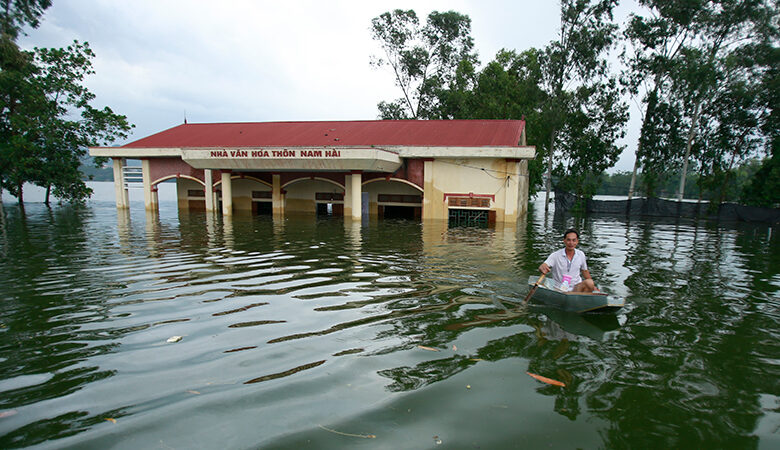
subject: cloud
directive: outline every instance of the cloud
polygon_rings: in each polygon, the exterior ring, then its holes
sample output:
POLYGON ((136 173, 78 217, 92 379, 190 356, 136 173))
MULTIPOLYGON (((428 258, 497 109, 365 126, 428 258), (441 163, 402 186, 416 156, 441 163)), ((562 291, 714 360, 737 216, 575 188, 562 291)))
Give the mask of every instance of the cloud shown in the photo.
POLYGON ((131 141, 182 123, 185 111, 189 122, 317 120, 364 120, 377 118, 376 103, 400 96, 389 69, 376 70, 369 66, 370 57, 381 52, 369 32, 372 17, 393 9, 414 9, 422 20, 433 10, 454 10, 471 16, 473 37, 483 63, 492 59, 500 48, 521 50, 543 46, 557 35, 559 2, 467 0, 439 1, 264 1, 234 0, 219 2, 198 0, 182 1, 137 0, 126 2, 111 0, 60 0, 45 13, 41 27, 20 40, 23 47, 63 47, 75 40, 88 41, 96 54, 94 64, 96 73, 87 80, 88 87, 97 95, 96 106, 108 105, 116 112, 126 115, 136 126, 131 141))

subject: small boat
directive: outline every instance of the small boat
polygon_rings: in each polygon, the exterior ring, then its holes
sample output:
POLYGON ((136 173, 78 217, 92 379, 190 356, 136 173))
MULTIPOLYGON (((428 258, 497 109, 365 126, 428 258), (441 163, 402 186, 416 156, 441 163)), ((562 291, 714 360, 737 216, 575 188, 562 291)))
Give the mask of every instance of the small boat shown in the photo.
MULTIPOLYGON (((559 284, 553 280, 549 279, 544 279, 531 298, 532 302, 555 307, 567 311, 580 313, 589 312, 607 312, 616 311, 625 305, 625 300, 621 297, 613 296, 603 292, 583 293, 568 292, 561 290, 559 284)), ((528 282, 531 288, 538 281, 538 276, 530 276, 528 282)))

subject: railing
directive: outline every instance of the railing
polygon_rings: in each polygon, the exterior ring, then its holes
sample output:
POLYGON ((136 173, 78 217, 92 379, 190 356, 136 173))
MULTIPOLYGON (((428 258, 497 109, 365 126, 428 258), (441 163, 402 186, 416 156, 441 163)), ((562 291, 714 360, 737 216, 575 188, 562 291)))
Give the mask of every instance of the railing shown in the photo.
POLYGON ((122 170, 123 170, 124 182, 124 187, 129 189, 136 188, 143 188, 143 182, 142 167, 138 166, 124 166, 122 170))

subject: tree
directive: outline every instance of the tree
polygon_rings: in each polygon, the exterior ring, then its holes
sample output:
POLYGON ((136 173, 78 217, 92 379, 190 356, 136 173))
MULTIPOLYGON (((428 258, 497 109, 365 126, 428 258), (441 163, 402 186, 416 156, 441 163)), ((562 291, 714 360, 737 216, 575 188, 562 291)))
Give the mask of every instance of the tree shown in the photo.
POLYGON ((47 189, 47 196, 52 189, 58 198, 70 201, 81 201, 92 193, 84 183, 79 168, 81 158, 85 156, 87 147, 108 144, 119 138, 124 138, 132 127, 124 116, 116 114, 108 107, 98 109, 90 105, 95 96, 83 85, 84 77, 93 73, 91 62, 94 54, 87 43, 76 42, 64 49, 37 49, 33 52, 20 51, 6 41, 0 75, 0 95, 4 105, 0 111, 0 172, 2 185, 23 204, 23 183, 31 182, 47 189))
MULTIPOLYGON (((702 16, 701 37, 694 47, 701 55, 687 72, 695 75, 691 77, 681 77, 684 95, 688 104, 687 112, 694 108, 691 116, 688 142, 683 162, 683 168, 678 195, 679 200, 683 199, 688 160, 691 148, 691 142, 700 124, 699 120, 702 110, 715 110, 718 106, 714 94, 726 89, 742 89, 740 83, 724 84, 723 80, 729 80, 734 59, 741 60, 736 66, 744 65, 747 60, 733 56, 751 52, 755 46, 776 45, 778 34, 777 18, 778 10, 771 0, 720 0, 708 2, 705 12, 702 16)), ((745 142, 731 142, 730 145, 741 145, 745 142)), ((739 97, 740 93, 734 93, 731 98, 739 97)))
POLYGON ((566 191, 573 192, 579 197, 591 198, 600 184, 600 174, 615 164, 622 150, 620 146, 616 145, 616 141, 624 135, 624 126, 628 119, 627 105, 622 102, 615 79, 609 79, 605 82, 598 82, 583 86, 576 90, 573 97, 578 107, 570 112, 558 133, 558 144, 563 150, 557 164, 551 172, 559 178, 557 187, 566 191))
POLYGON ((25 25, 35 28, 39 27, 40 19, 45 10, 51 6, 51 0, 0 0, 0 32, 4 38, 14 41, 22 30, 25 25))
POLYGON ((759 119, 761 132, 765 139, 764 141, 765 153, 770 156, 765 159, 756 173, 740 195, 743 203, 750 205, 769 207, 778 207, 780 203, 780 107, 780 53, 780 49, 773 45, 762 47, 756 54, 757 61, 766 68, 761 77, 761 87, 758 98, 764 112, 759 119))
POLYGON ((707 1, 641 0, 640 4, 648 8, 644 15, 633 15, 624 33, 632 48, 623 54, 628 69, 624 74, 624 82, 632 96, 641 95, 645 109, 635 168, 642 167, 645 193, 652 196, 657 186, 664 184, 663 176, 680 168, 678 198, 683 198, 689 163, 698 168, 701 182, 715 186, 728 171, 724 167, 731 167, 748 156, 753 148, 750 131, 745 135, 745 128, 757 129, 755 120, 722 103, 726 101, 739 103, 740 107, 755 113, 761 109, 747 104, 746 90, 753 90, 743 74, 751 70, 750 58, 737 57, 758 44, 765 46, 777 36, 777 8, 765 0, 713 0, 707 1), (736 127, 742 129, 734 135, 730 132, 736 127), (736 145, 740 150, 735 154, 732 150, 736 145))
POLYGON ((731 66, 722 72, 718 82, 720 86, 715 92, 716 98, 702 114, 698 155, 700 189, 710 191, 715 204, 725 201, 736 175, 736 169, 751 156, 756 156, 763 147, 764 139, 759 130, 760 118, 764 111, 760 102, 759 92, 761 87, 743 66, 739 60, 726 65, 731 66))
MULTIPOLYGON (((514 51, 500 49, 494 60, 490 62, 478 73, 469 72, 466 68, 457 72, 456 81, 451 89, 440 92, 439 101, 441 113, 444 118, 459 119, 494 119, 509 120, 526 119, 526 133, 529 137, 529 142, 534 143, 538 136, 547 135, 547 123, 541 119, 542 109, 546 96, 541 87, 540 51, 532 48, 519 54, 514 51)), ((529 192, 533 195, 542 178, 542 166, 538 159, 529 161, 529 192)))
MULTIPOLYGON (((22 31, 22 27, 26 25, 34 28, 38 27, 40 18, 45 10, 52 5, 50 0, 0 0, 0 88, 3 94, 17 89, 20 82, 18 73, 9 75, 7 70, 29 70, 25 56, 21 53, 16 45, 15 40, 22 31)), ((7 169, 7 161, 11 160, 11 156, 5 152, 0 151, 0 203, 2 203, 2 194, 3 188, 2 175, 7 169)), ((8 112, 5 107, 0 107, 0 115, 6 116, 8 112)), ((7 101, 8 96, 2 95, 2 99, 7 101)))
POLYGON ((451 11, 442 13, 434 11, 429 14, 425 25, 420 25, 418 17, 413 10, 406 11, 399 9, 384 13, 372 20, 372 37, 379 42, 385 54, 385 58, 374 58, 372 65, 381 67, 387 64, 392 68, 396 84, 402 92, 402 97, 392 102, 381 101, 378 105, 381 119, 435 119, 442 118, 439 99, 442 92, 448 90, 455 80, 458 68, 473 67, 477 62, 476 56, 473 52, 473 40, 470 36, 471 22, 470 17, 451 11))
POLYGON ((644 179, 644 192, 652 197, 658 185, 664 181, 659 176, 668 173, 668 167, 661 165, 663 160, 668 166, 667 149, 676 148, 681 144, 679 130, 681 118, 678 104, 667 99, 670 71, 679 57, 679 53, 695 35, 696 16, 701 11, 701 2, 672 0, 640 0, 640 4, 648 8, 647 17, 631 13, 623 34, 625 44, 621 57, 626 66, 621 81, 630 95, 645 105, 640 110, 642 124, 628 196, 629 201, 634 193, 638 169, 642 167, 646 175, 644 179))
POLYGON ((780 204, 780 157, 775 153, 772 157, 765 160, 750 182, 741 193, 741 200, 744 204, 763 207, 772 207, 777 208, 780 204))
POLYGON ((616 140, 623 135, 622 127, 628 118, 626 105, 620 100, 616 82, 609 77, 605 53, 614 44, 617 26, 612 23, 612 10, 617 5, 617 0, 562 0, 561 5, 561 24, 558 40, 553 41, 545 48, 542 58, 542 84, 547 99, 542 116, 550 128, 545 144, 538 148, 546 159, 547 178, 545 208, 548 208, 553 172, 559 176, 561 187, 574 190, 579 195, 592 195, 598 182, 598 174, 615 163, 621 149, 616 144, 616 140), (556 153, 560 153, 560 159, 555 159, 556 153))

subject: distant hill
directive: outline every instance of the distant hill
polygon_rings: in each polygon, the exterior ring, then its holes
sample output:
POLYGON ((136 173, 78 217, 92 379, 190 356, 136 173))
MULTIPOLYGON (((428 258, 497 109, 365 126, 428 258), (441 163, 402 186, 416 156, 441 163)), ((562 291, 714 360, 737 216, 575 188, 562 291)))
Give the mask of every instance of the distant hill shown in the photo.
POLYGON ((84 158, 83 157, 80 169, 83 175, 83 180, 88 181, 113 181, 113 170, 110 161, 99 168, 95 167, 94 160, 92 157, 88 156, 84 158))

